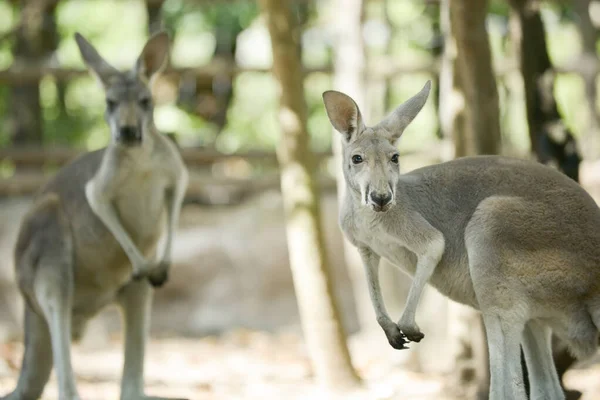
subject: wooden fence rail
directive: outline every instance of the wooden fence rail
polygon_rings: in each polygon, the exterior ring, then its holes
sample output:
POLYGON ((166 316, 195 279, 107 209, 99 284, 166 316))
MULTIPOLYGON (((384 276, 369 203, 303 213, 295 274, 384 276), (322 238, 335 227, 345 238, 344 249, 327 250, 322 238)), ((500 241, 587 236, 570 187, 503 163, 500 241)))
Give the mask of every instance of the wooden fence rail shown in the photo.
MULTIPOLYGON (((40 168, 45 165, 61 166, 81 155, 85 153, 85 150, 65 147, 43 148, 32 147, 30 148, 13 148, 9 147, 0 149, 0 161, 7 161, 13 163, 17 166, 21 166, 29 168, 40 168)), ((180 151, 185 163, 191 167, 214 164, 219 161, 230 159, 242 159, 251 162, 258 162, 276 165, 277 161, 275 153, 271 151, 252 151, 228 154, 209 149, 187 148, 182 148, 180 151)), ((314 152, 316 159, 321 160, 331 156, 331 151, 314 152)))
MULTIPOLYGON (((213 150, 188 149, 181 149, 183 157, 190 170, 190 182, 186 196, 186 202, 198 203, 210 205, 225 205, 236 204, 253 194, 266 190, 278 190, 280 183, 275 154, 271 152, 252 152, 229 154, 220 153, 213 150), (210 170, 202 170, 197 167, 209 165, 215 162, 234 158, 241 159, 248 161, 256 160, 273 162, 273 169, 256 176, 252 176, 241 178, 235 178, 228 176, 214 176, 210 170)), ((54 172, 44 172, 42 166, 49 164, 58 166, 67 162, 83 152, 79 150, 66 148, 40 149, 5 149, 0 149, 0 160, 10 160, 20 166, 25 166, 22 171, 17 170, 11 177, 0 178, 0 198, 14 196, 30 196, 34 193, 53 176, 54 172)), ((430 146, 425 150, 408 150, 401 151, 401 164, 406 165, 417 165, 422 166, 426 161, 439 162, 439 157, 443 144, 437 143, 430 146)), ((325 171, 319 175, 318 180, 322 190, 335 190, 336 183, 332 176, 325 171)), ((318 160, 325 160, 331 156, 331 152, 319 152, 314 154, 318 160)))
MULTIPOLYGON (((222 177, 203 176, 191 173, 188 189, 185 198, 185 202, 207 205, 229 205, 238 204, 253 194, 268 190, 279 190, 280 180, 278 173, 271 173, 266 175, 241 179, 222 177)), ((30 196, 37 192, 52 176, 51 174, 35 173, 18 173, 11 177, 0 179, 0 198, 19 196, 30 196)), ((319 175, 318 182, 321 190, 335 190, 336 182, 332 177, 325 175, 319 175)))
MULTIPOLYGON (((9 85, 14 85, 39 81, 42 77, 50 76, 59 81, 66 81, 85 76, 89 76, 89 72, 83 68, 72 68, 56 66, 34 65, 28 64, 26 65, 13 65, 6 69, 0 70, 0 84, 9 85)), ((208 84, 217 76, 227 75, 232 76, 247 72, 270 73, 270 68, 250 67, 241 67, 230 62, 214 61, 206 65, 192 68, 170 67, 164 71, 163 76, 168 79, 177 79, 184 76, 192 76, 200 81, 204 81, 208 84)), ((438 74, 440 66, 439 59, 413 64, 401 63, 391 57, 387 56, 380 58, 369 66, 367 75, 369 79, 382 79, 405 75, 420 73, 438 74)), ((559 74, 571 74, 584 75, 593 74, 598 75, 600 68, 598 60, 582 59, 577 56, 574 60, 554 67, 554 71, 559 74)), ((517 69, 519 65, 513 60, 503 60, 495 66, 495 71, 498 76, 502 76, 517 69)), ((320 73, 332 74, 333 70, 331 65, 320 67, 304 68, 305 74, 320 73)))
MULTIPOLYGON (((0 84, 12 85, 35 82, 49 75, 58 81, 67 81, 80 77, 91 76, 85 68, 72 68, 66 67, 23 64, 14 65, 0 71, 0 84)), ((267 73, 271 72, 270 68, 252 67, 240 67, 232 63, 214 61, 206 65, 192 68, 170 67, 165 70, 162 75, 166 78, 177 78, 185 76, 192 76, 198 80, 209 82, 217 76, 236 76, 245 72, 267 73)), ((429 62, 412 65, 403 64, 387 59, 383 63, 379 63, 371 71, 373 76, 381 78, 404 74, 421 73, 435 73, 437 69, 437 62, 429 62)), ((304 68, 304 74, 321 73, 332 73, 332 66, 304 68)))
MULTIPOLYGON (((62 166, 86 152, 87 150, 68 147, 6 147, 0 149, 0 162, 9 162, 18 167, 23 167, 29 169, 41 168, 45 166, 62 166)), ((273 151, 251 151, 231 153, 224 153, 212 149, 188 148, 180 148, 180 152, 185 163, 191 168, 210 165, 224 160, 242 160, 252 163, 260 163, 277 166, 277 157, 273 151)), ((332 151, 313 151, 313 156, 319 162, 332 157, 332 151)), ((423 150, 412 150, 400 149, 400 156, 410 156, 424 154, 423 150)), ((442 146, 441 142, 429 146, 426 152, 436 154, 441 151, 442 146)))

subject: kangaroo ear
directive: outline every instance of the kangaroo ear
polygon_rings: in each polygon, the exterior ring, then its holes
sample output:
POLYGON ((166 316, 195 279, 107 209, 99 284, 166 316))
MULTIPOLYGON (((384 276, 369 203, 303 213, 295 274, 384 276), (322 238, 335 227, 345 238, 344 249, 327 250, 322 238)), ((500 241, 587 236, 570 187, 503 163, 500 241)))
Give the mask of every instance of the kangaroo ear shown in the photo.
POLYGON ((352 98, 345 94, 337 91, 330 90, 323 93, 323 99, 329 120, 335 129, 343 135, 344 139, 348 142, 365 128, 359 108, 352 98))
POLYGON ((76 32, 74 36, 84 62, 88 68, 99 81, 105 86, 108 82, 109 78, 113 75, 119 73, 116 69, 103 59, 93 45, 88 42, 80 33, 76 32))
POLYGON ((165 67, 168 56, 169 48, 169 37, 167 33, 162 31, 156 33, 149 38, 137 60, 135 68, 137 73, 147 82, 151 82, 154 77, 165 67))
POLYGON ((398 140, 407 126, 411 123, 421 110, 425 104, 430 92, 431 82, 429 79, 421 90, 421 91, 406 101, 382 121, 373 128, 376 129, 382 129, 388 132, 390 136, 390 140, 394 142, 398 140))

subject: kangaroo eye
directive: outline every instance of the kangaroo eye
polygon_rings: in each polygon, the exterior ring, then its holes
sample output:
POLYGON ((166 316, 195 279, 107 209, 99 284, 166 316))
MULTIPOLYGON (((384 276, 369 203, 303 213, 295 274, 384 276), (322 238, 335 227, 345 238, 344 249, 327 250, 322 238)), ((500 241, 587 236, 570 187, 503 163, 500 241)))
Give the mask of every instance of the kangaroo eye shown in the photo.
POLYGON ((363 162, 363 158, 359 155, 356 155, 352 156, 352 162, 355 164, 359 164, 363 162))
POLYGON ((150 106, 150 99, 148 98, 143 98, 139 100, 139 104, 141 108, 146 109, 148 109, 150 106))
POLYGON ((399 160, 399 156, 398 154, 394 154, 391 158, 391 161, 396 164, 398 164, 399 160))
POLYGON ((117 102, 113 100, 109 99, 106 99, 106 105, 107 109, 109 112, 113 112, 116 108, 117 106, 117 102))

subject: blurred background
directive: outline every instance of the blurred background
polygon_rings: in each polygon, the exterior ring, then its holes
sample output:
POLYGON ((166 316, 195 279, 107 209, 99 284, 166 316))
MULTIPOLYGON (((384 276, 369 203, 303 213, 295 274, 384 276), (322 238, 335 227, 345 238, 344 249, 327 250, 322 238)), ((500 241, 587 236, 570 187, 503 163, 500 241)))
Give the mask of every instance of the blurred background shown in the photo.
MULTIPOLYGON (((110 135, 103 118, 105 99, 100 87, 85 69, 72 34, 80 31, 116 68, 131 68, 150 32, 167 29, 172 41, 170 63, 154 86, 156 127, 178 143, 191 176, 173 256, 174 266, 169 284, 156 291, 146 365, 148 393, 202 399, 328 398, 321 387, 351 386, 359 399, 484 399, 488 380, 485 342, 478 313, 444 299, 433 289, 426 290, 416 318, 426 338, 406 351, 393 350, 375 321, 362 269, 354 250, 344 241, 338 226, 338 195, 344 191, 339 172, 339 138, 328 121, 321 97, 324 90, 338 89, 354 97, 367 123, 372 125, 421 88, 427 79, 434 81, 431 98, 400 140, 401 167, 404 171, 466 155, 495 153, 534 159, 553 166, 578 181, 596 197, 600 195, 600 119, 597 90, 600 0, 260 0, 0 0, 0 345, 0 395, 13 390, 22 356, 22 301, 13 278, 13 248, 21 219, 34 193, 61 166, 83 152, 106 146, 110 135), (316 183, 311 189, 320 201, 312 217, 320 221, 314 229, 323 262, 306 270, 290 265, 286 229, 293 223, 283 204, 294 196, 280 189, 280 176, 291 167, 285 144, 293 143, 293 133, 279 122, 281 92, 300 100, 296 113, 302 121, 301 137, 310 156, 290 160, 303 166, 316 183), (330 307, 335 333, 314 330, 319 316, 306 302, 330 307), (301 275, 320 272, 329 290, 307 287, 301 275), (282 17, 288 29, 277 35, 274 19, 282 17), (325 346, 317 338, 331 334, 338 346, 325 346), (289 87, 289 77, 301 87, 289 87)), ((83 341, 74 347, 74 365, 83 399, 117 398, 120 377, 122 336, 118 311, 110 307, 91 323, 83 341)), ((556 361, 571 399, 600 399, 600 357, 577 364, 557 341, 555 348, 556 361)), ((384 262, 381 279, 388 310, 394 318, 399 318, 411 279, 384 262)), ((54 377, 43 399, 57 398, 54 377)))

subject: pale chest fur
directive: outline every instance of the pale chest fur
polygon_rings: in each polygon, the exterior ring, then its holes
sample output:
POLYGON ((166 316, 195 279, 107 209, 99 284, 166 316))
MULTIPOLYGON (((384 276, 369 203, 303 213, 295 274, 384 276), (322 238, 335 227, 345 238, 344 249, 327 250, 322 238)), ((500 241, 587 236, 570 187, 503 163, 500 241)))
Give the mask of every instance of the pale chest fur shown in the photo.
MULTIPOLYGON (((419 234, 411 234, 411 222, 402 220, 399 215, 390 213, 382 214, 376 214, 365 207, 343 206, 340 215, 340 224, 347 238, 356 246, 366 246, 381 257, 386 259, 413 277, 416 270, 418 258, 416 253, 410 249, 419 248, 427 248, 427 244, 410 242, 402 237, 412 238, 420 236, 419 234)), ((458 260, 450 260, 444 256, 444 252, 431 278, 429 283, 443 294, 460 303, 476 306, 476 301, 468 269, 468 262, 466 255, 458 260)))
POLYGON ((177 164, 178 154, 174 153, 166 144, 161 141, 156 143, 156 149, 150 154, 118 159, 119 167, 117 173, 111 177, 112 183, 108 185, 112 193, 113 202, 122 224, 138 245, 143 247, 150 242, 157 240, 164 228, 165 203, 167 190, 172 186, 175 179, 173 166, 177 164))
MULTIPOLYGON (((171 157, 178 157, 178 154, 167 151, 156 151, 146 156, 133 154, 121 157, 106 153, 100 167, 92 179, 87 184, 98 184, 107 193, 109 201, 114 207, 120 223, 145 258, 154 260, 158 243, 166 228, 166 196, 174 181, 172 167, 175 163, 171 157)), ((103 223, 88 206, 87 217, 78 219, 76 230, 80 233, 75 237, 76 247, 77 272, 87 277, 81 280, 92 284, 84 291, 100 297, 102 292, 108 295, 129 281, 131 274, 131 263, 121 246, 103 223)))
POLYGON ((417 259, 416 255, 406 247, 406 243, 404 243, 391 233, 385 222, 385 217, 378 216, 371 211, 365 208, 364 210, 358 209, 343 209, 340 218, 341 227, 345 234, 352 243, 358 246, 366 246, 380 256, 386 259, 409 274, 414 275, 417 259))
POLYGON ((170 181, 162 171, 149 168, 145 170, 138 171, 123 180, 119 186, 119 190, 115 193, 114 202, 118 214, 123 225, 138 245, 142 245, 146 241, 151 240, 161 233, 164 228, 165 196, 170 181))

